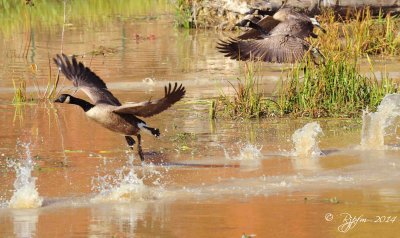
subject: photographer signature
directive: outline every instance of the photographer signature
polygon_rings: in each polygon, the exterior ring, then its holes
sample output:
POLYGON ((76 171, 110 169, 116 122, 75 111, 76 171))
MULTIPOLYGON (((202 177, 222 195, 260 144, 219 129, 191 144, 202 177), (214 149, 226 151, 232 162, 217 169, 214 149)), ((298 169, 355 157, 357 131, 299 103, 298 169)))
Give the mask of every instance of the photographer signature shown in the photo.
MULTIPOLYGON (((338 231, 344 233, 345 233, 356 227, 358 224, 365 223, 392 223, 396 222, 397 218, 397 216, 375 216, 372 218, 368 218, 363 215, 358 216, 354 216, 349 213, 342 213, 341 212, 340 217, 344 217, 341 224, 338 227, 338 231)), ((325 214, 325 220, 328 221, 332 221, 334 216, 330 213, 326 213, 328 214, 325 214)))

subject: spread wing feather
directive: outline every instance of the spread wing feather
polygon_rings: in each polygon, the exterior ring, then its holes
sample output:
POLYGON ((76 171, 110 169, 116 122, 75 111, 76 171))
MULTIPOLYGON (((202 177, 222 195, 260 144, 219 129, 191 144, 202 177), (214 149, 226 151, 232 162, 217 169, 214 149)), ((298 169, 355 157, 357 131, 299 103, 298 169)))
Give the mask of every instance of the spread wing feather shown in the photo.
POLYGON ((261 60, 266 62, 291 63, 301 60, 304 55, 310 48, 310 44, 305 40, 289 35, 272 35, 274 36, 269 36, 261 40, 242 40, 230 39, 226 41, 220 41, 217 47, 221 53, 224 53, 226 57, 238 60, 261 60))
POLYGON ((113 95, 107 88, 105 82, 87 67, 85 67, 80 61, 79 64, 74 56, 71 57, 71 61, 65 54, 58 55, 53 59, 56 64, 60 70, 65 76, 68 80, 72 81, 74 86, 77 87, 85 93, 90 99, 94 104, 100 103, 104 103, 117 106, 119 106, 122 104, 113 95))
POLYGON ((165 95, 163 98, 156 100, 137 103, 133 103, 125 104, 116 108, 113 112, 120 114, 132 114, 136 116, 143 117, 149 117, 157 114, 165 110, 181 99, 185 94, 185 89, 182 84, 178 86, 176 82, 173 88, 169 82, 169 86, 165 86, 165 95))

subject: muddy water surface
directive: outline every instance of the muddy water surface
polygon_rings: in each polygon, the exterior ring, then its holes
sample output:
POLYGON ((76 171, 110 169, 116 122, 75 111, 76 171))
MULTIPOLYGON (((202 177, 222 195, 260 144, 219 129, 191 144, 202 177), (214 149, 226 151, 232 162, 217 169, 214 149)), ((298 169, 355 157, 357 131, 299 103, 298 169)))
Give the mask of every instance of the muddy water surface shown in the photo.
MULTIPOLYGON (((24 105, 13 105, 13 80, 26 80, 28 91, 35 97, 44 91, 49 72, 49 59, 60 52, 61 38, 60 29, 35 29, 35 39, 27 59, 20 57, 24 38, 22 33, 3 38, 1 43, 0 104, 0 237, 241 237, 243 233, 260 237, 397 237, 400 231, 400 161, 398 119, 388 120, 389 126, 379 124, 369 134, 369 143, 374 143, 374 130, 379 136, 384 126, 384 145, 370 150, 370 146, 362 144, 362 120, 307 120, 271 119, 247 121, 209 120, 207 99, 218 96, 221 91, 232 92, 227 80, 234 81, 242 69, 238 63, 225 58, 215 50, 216 40, 224 34, 210 30, 187 31, 173 28, 172 17, 163 17, 158 19, 115 21, 103 28, 67 27, 64 41, 64 52, 84 56, 79 58, 105 80, 112 92, 123 101, 138 101, 162 96, 164 85, 169 82, 182 82, 187 88, 187 97, 169 110, 145 121, 150 125, 160 128, 162 135, 159 140, 144 134, 144 149, 147 162, 141 166, 136 155, 127 150, 124 138, 100 127, 87 119, 79 107, 47 103, 35 103, 24 105), (113 51, 93 56, 89 53, 103 48, 113 51), (17 198, 25 205, 15 205, 16 194, 22 194, 17 198)), ((261 73, 262 88, 267 93, 273 92, 286 65, 264 64, 261 73)), ((388 68, 393 77, 399 76, 397 59, 390 59, 388 68)), ((62 92, 76 93, 71 84, 62 78, 62 92)), ((56 72, 55 66, 51 63, 53 77, 56 72)), ((84 94, 77 92, 77 96, 85 98, 84 94)))

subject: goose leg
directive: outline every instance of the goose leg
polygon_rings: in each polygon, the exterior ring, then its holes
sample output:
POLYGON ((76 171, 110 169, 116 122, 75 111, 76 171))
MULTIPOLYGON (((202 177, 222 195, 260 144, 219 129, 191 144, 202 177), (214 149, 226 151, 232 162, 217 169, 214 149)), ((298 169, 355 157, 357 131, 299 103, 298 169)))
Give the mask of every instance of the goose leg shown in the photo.
POLYGON ((130 136, 125 136, 125 138, 127 142, 129 147, 133 150, 133 147, 135 143, 135 140, 130 136))
POLYGON ((138 150, 139 156, 142 162, 144 161, 144 157, 141 145, 141 135, 139 134, 137 134, 138 144, 138 150))

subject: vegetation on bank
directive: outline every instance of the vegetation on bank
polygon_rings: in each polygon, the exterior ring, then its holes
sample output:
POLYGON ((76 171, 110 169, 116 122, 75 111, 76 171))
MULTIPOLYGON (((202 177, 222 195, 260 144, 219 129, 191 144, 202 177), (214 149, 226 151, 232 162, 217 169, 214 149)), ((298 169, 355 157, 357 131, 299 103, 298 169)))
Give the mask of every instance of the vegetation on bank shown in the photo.
POLYGON ((170 0, 135 0, 131 1, 117 0, 103 0, 99 1, 75 0, 33 0, 29 1, 17 0, 0 0, 0 24, 1 26, 0 33, 9 35, 24 30, 25 26, 31 23, 33 26, 54 28, 54 26, 62 26, 64 18, 64 2, 66 8, 67 24, 78 24, 84 22, 86 26, 90 27, 101 26, 110 21, 112 17, 117 16, 121 19, 134 17, 137 18, 149 18, 149 12, 151 17, 158 17, 172 10, 170 0), (30 5, 25 3, 30 1, 30 5))
POLYGON ((369 56, 395 56, 400 54, 399 19, 390 15, 379 15, 376 19, 372 18, 369 10, 365 9, 356 13, 353 19, 336 20, 333 11, 328 11, 323 14, 320 19, 325 29, 329 29, 327 34, 320 33, 318 38, 312 40, 312 44, 318 47, 325 57, 325 64, 315 65, 311 58, 307 57, 301 62, 294 64, 282 78, 282 82, 278 87, 274 96, 266 99, 258 89, 258 81, 253 79, 254 72, 248 73, 249 64, 260 64, 256 62, 245 64, 245 73, 237 85, 231 84, 236 93, 231 97, 221 94, 217 104, 221 114, 235 117, 246 118, 275 115, 284 116, 333 117, 356 117, 361 115, 363 109, 375 110, 385 95, 389 93, 398 93, 398 87, 395 81, 389 78, 386 72, 381 72, 379 76, 374 73, 374 68, 369 56), (370 65, 370 77, 360 73, 360 60, 367 60, 370 65), (255 101, 261 105, 248 107, 247 105, 254 105, 255 101))

